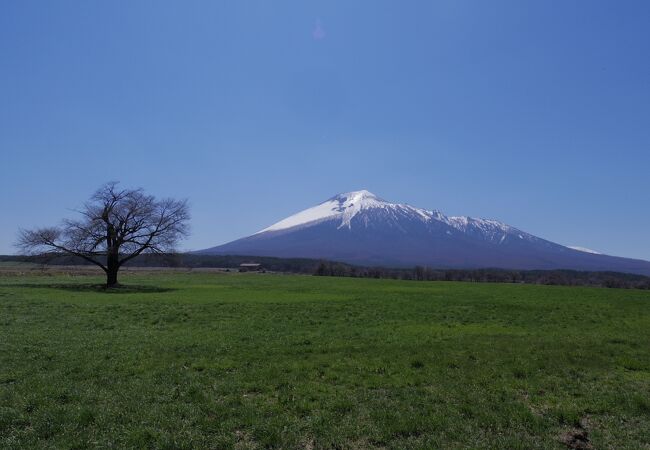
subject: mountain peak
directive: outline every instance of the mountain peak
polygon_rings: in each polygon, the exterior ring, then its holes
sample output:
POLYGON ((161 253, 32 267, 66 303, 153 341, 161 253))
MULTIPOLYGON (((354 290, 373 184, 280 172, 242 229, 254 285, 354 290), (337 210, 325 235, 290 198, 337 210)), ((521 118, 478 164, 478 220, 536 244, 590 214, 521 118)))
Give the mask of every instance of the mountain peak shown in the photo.
POLYGON ((352 204, 357 204, 364 201, 371 200, 384 201, 378 197, 374 194, 368 190, 362 189, 363 190, 354 191, 343 193, 338 194, 329 200, 336 200, 342 202, 346 202, 352 204))
POLYGON ((390 204, 369 191, 365 190, 360 190, 339 194, 314 207, 304 210, 266 228, 255 234, 271 231, 277 231, 312 223, 337 218, 341 218, 341 225, 345 225, 349 227, 351 219, 360 211, 371 208, 379 208, 390 204))

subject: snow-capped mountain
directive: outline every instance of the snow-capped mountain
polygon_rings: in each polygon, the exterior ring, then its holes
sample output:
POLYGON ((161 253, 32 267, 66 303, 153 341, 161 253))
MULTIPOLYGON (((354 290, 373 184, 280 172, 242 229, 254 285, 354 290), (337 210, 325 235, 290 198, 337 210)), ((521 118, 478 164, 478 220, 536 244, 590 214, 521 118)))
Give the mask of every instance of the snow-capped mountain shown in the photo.
POLYGON ((498 221, 462 216, 446 216, 441 211, 417 208, 409 205, 385 201, 365 189, 337 195, 318 205, 286 218, 250 236, 199 252, 206 254, 230 254, 264 256, 319 258, 366 265, 405 266, 422 265, 444 268, 476 268, 481 267, 523 269, 550 269, 607 270, 646 274, 650 275, 650 262, 616 257, 589 252, 582 248, 571 248, 545 240, 498 221))

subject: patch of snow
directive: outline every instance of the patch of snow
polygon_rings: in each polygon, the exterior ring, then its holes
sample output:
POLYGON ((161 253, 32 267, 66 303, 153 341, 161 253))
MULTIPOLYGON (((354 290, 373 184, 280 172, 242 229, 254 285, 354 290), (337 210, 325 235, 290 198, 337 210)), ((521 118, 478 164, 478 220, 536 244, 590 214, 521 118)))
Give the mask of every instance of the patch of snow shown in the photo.
POLYGON ((600 255, 601 253, 590 249, 588 248, 577 246, 566 246, 569 248, 578 251, 586 253, 595 254, 600 255))
POLYGON ((477 228, 484 231, 498 231, 507 232, 511 230, 511 227, 495 220, 475 218, 464 216, 448 216, 444 221, 450 225, 462 231, 466 231, 470 227, 477 228))
MULTIPOLYGON (((469 217, 465 216, 455 216, 445 217, 444 214, 440 220, 462 232, 467 233, 471 232, 480 234, 485 238, 499 244, 503 244, 507 236, 521 233, 520 231, 506 224, 495 220, 469 217)), ((524 233, 527 239, 531 238, 528 234, 524 233)), ((520 239, 524 239, 523 235, 519 235, 520 239)))
POLYGON ((465 216, 451 216, 446 218, 447 220, 446 222, 453 227, 458 229, 462 231, 465 231, 469 223, 469 218, 465 216))

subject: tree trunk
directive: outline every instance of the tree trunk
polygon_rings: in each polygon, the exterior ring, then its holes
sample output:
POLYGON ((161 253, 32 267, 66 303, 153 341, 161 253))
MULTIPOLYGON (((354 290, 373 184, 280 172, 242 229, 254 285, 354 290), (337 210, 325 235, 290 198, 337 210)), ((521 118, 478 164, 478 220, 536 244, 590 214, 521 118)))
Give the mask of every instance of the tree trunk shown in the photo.
POLYGON ((107 282, 106 284, 107 288, 110 288, 118 286, 118 281, 117 277, 119 268, 118 257, 117 255, 109 254, 107 260, 107 268, 106 272, 107 276, 107 282))

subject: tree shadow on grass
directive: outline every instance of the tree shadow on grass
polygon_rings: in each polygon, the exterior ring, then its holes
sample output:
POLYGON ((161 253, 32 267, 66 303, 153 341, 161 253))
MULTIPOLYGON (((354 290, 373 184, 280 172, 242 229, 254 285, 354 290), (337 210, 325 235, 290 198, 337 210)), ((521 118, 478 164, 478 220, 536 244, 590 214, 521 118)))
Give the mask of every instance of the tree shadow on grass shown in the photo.
POLYGON ((120 285, 115 287, 107 288, 105 284, 79 283, 72 283, 68 284, 62 283, 50 283, 36 284, 12 284, 12 287, 37 288, 40 289, 45 288, 63 290, 73 292, 93 292, 109 294, 158 293, 162 293, 175 291, 178 289, 172 288, 165 288, 156 286, 138 285, 120 285))

